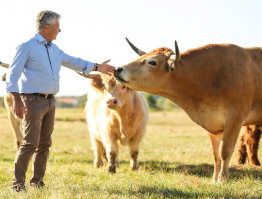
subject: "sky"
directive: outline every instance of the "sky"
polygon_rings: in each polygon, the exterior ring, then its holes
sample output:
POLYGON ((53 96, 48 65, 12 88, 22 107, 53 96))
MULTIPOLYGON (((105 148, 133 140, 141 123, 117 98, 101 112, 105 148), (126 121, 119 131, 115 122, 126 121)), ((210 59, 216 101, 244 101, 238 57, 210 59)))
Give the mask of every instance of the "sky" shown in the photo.
MULTIPOLYGON (((15 54, 15 49, 20 43, 24 42, 33 37, 36 32, 35 23, 37 14, 43 10, 51 10, 61 15, 60 24, 61 32, 53 42, 67 54, 93 62, 100 63, 111 58, 110 64, 116 67, 123 65, 138 58, 138 55, 130 48, 125 39, 126 36, 132 43, 145 52, 149 52, 160 47, 168 47, 174 50, 174 42, 176 39, 181 53, 189 49, 203 46, 208 44, 229 43, 235 44, 242 47, 262 47, 262 0, 222 0, 218 1, 210 0, 117 0, 40 0, 0 0, 1 9, 0 14, 0 61, 7 63, 11 62, 15 54)), ((60 90, 57 96, 80 96, 88 93, 89 84, 89 80, 80 76, 72 70, 62 67, 60 74, 60 90)), ((6 88, 5 82, 0 81, 0 96, 4 96, 6 88)), ((8 70, 0 67, 0 77, 8 70)))

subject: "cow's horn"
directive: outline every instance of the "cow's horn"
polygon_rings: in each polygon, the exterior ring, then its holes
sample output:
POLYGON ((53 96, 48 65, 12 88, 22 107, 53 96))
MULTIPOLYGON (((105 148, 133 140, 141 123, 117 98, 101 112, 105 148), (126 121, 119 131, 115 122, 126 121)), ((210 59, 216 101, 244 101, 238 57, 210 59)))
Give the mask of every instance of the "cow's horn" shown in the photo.
POLYGON ((77 72, 78 74, 84 77, 91 79, 101 79, 101 78, 100 74, 93 74, 85 75, 81 73, 77 72))
POLYGON ((176 61, 179 61, 180 59, 180 54, 179 50, 176 39, 175 41, 175 51, 176 57, 176 61))
POLYGON ((137 54, 141 56, 146 54, 146 52, 140 50, 136 47, 126 38, 126 39, 128 43, 131 47, 137 54))
POLYGON ((9 64, 4 63, 0 61, 0 65, 6 68, 9 68, 9 64))

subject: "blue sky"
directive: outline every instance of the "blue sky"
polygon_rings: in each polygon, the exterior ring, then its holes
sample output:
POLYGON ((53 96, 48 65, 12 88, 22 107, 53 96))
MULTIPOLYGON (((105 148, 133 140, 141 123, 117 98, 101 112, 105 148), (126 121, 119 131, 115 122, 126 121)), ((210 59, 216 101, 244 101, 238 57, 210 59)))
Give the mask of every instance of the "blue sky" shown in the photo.
MULTIPOLYGON (((99 63, 110 58, 111 60, 110 64, 117 67, 138 58, 125 41, 125 37, 129 38, 134 44, 142 50, 148 52, 159 47, 168 47, 174 49, 174 40, 177 40, 181 52, 197 47, 212 43, 232 43, 244 47, 252 47, 257 46, 262 47, 262 0, 251 0, 247 1, 239 0, 222 0, 218 1, 208 0, 183 0, 185 1, 177 0, 107 0, 69 0, 47 0, 43 1, 35 0, 0 0, 1 9, 0 14, 1 25, 0 34, 0 61, 10 63, 14 55, 14 51, 17 45, 31 38, 35 33, 35 22, 37 14, 42 10, 52 10, 60 14, 62 17, 60 21, 62 31, 54 42, 65 52, 71 55, 85 59, 90 61, 99 63)), ((72 70, 62 67, 61 73, 60 88, 58 96, 81 95, 88 93, 88 80, 78 75, 72 70)), ((0 81, 0 96, 3 96, 5 91, 5 83, 0 81)), ((0 75, 4 74, 6 69, 0 67, 0 75)))

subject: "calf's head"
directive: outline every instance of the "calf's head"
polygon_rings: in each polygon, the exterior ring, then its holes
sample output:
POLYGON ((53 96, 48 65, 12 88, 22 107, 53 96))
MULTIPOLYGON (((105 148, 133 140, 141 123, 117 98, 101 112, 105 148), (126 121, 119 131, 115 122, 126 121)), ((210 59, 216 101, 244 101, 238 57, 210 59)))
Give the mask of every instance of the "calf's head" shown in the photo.
POLYGON ((85 77, 90 78, 92 79, 91 84, 92 89, 95 89, 100 93, 103 100, 104 105, 108 108, 117 110, 123 107, 129 103, 134 91, 124 85, 117 84, 117 83, 114 77, 103 74, 89 75, 83 75, 79 73, 81 75, 85 77))

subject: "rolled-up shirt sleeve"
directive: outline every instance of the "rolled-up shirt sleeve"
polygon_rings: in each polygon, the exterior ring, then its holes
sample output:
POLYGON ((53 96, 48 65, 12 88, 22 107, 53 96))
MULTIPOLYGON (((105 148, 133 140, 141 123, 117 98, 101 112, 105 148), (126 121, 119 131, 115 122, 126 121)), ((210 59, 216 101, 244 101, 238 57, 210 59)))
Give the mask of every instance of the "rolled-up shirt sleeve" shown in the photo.
POLYGON ((69 55, 65 53, 61 50, 60 54, 62 57, 62 65, 68 68, 73 69, 73 70, 82 72, 87 75, 88 74, 91 72, 94 66, 94 63, 90 62, 86 60, 80 59, 82 58, 77 58, 69 55))
POLYGON ((8 93, 15 92, 19 92, 18 83, 19 78, 20 78, 23 71, 26 63, 29 57, 29 50, 27 45, 23 43, 16 48, 16 53, 14 58, 11 63, 8 71, 6 77, 6 82, 7 86, 6 88, 8 93))

